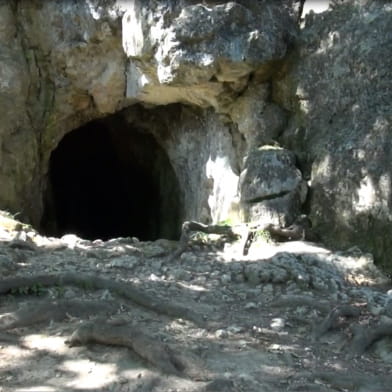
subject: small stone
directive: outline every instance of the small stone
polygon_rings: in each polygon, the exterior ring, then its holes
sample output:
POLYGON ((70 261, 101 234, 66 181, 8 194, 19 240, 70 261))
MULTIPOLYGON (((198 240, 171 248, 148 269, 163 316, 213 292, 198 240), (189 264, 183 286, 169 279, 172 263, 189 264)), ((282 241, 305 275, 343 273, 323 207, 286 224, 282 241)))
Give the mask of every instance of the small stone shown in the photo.
POLYGON ((227 331, 226 331, 223 329, 219 329, 215 332, 215 336, 220 339, 227 337, 228 335, 227 331))
POLYGON ((159 281, 160 279, 158 276, 152 273, 151 275, 150 273, 149 280, 154 281, 159 281))
POLYGON ((66 289, 64 294, 64 298, 67 299, 74 298, 76 295, 75 291, 71 289, 66 289))
POLYGON ((220 279, 220 280, 222 284, 226 284, 231 283, 231 275, 229 274, 223 274, 220 279))
POLYGON ((253 302, 249 302, 245 305, 245 309, 248 310, 255 309, 257 308, 257 304, 253 302))
POLYGON ((243 273, 237 273, 239 274, 234 274, 233 279, 232 277, 233 282, 237 283, 241 283, 245 282, 245 275, 244 277, 243 273))
POLYGON ((172 274, 175 280, 181 280, 188 281, 192 279, 192 276, 190 272, 185 270, 180 269, 172 271, 172 274))
POLYGON ((281 318, 276 318, 272 319, 270 326, 271 329, 275 331, 280 331, 284 329, 285 325, 285 320, 281 318))
POLYGON ((244 328, 239 326, 234 325, 227 327, 227 332, 231 334, 237 334, 243 332, 244 328))
POLYGON ((137 264, 139 260, 136 257, 132 256, 120 256, 122 257, 117 257, 113 259, 112 260, 109 265, 110 265, 110 267, 124 268, 129 269, 133 269, 137 264))
POLYGON ((273 285, 271 284, 266 284, 262 289, 263 294, 266 295, 272 295, 274 291, 273 285))
POLYGON ((383 309, 382 307, 374 305, 370 305, 369 308, 370 313, 374 316, 379 316, 383 309))

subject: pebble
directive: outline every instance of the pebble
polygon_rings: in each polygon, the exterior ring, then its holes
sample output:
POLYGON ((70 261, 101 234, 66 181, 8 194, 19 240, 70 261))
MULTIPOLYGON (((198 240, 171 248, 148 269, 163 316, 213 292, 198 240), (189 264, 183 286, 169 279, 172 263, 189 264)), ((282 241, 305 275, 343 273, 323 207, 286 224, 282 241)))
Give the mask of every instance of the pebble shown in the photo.
POLYGON ((257 304, 253 302, 248 302, 245 306, 244 308, 247 310, 255 309, 257 308, 257 304))
POLYGON ((270 326, 271 329, 278 332, 284 329, 285 325, 285 320, 282 318, 275 318, 273 319, 272 320, 270 326))
POLYGON ((215 332, 215 336, 220 339, 225 338, 228 336, 227 330, 226 332, 224 329, 219 329, 215 332))
POLYGON ((223 284, 227 284, 231 282, 232 281, 231 276, 230 274, 223 274, 220 279, 221 283, 223 284))

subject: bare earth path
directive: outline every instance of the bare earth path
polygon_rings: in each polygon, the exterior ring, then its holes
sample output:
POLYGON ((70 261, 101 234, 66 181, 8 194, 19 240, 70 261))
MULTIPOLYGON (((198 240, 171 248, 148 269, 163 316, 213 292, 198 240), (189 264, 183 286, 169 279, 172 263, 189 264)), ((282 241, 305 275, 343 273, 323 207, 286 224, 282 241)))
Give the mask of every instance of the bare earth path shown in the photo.
POLYGON ((27 229, 0 228, 0 392, 99 391, 159 392, 244 391, 254 392, 275 391, 345 391, 392 392, 392 294, 390 281, 374 267, 371 256, 355 248, 342 252, 332 252, 319 245, 298 241, 281 244, 254 243, 246 256, 242 256, 242 243, 227 244, 220 250, 207 235, 192 242, 180 256, 171 258, 178 244, 163 240, 145 243, 129 238, 90 242, 70 235, 59 239, 43 237, 27 229))

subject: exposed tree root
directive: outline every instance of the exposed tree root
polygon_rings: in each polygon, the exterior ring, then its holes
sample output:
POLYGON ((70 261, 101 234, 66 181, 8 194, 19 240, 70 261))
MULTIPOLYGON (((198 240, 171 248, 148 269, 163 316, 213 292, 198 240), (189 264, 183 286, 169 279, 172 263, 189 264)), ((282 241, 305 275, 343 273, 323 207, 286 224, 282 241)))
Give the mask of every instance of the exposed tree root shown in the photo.
POLYGON ((214 234, 223 235, 227 237, 231 240, 237 239, 238 237, 233 231, 231 226, 227 225, 205 225, 201 223, 193 221, 185 221, 182 226, 182 230, 180 239, 178 247, 169 257, 168 261, 171 262, 179 258, 186 249, 188 245, 192 232, 202 232, 208 234, 214 234))
POLYGON ((113 314, 118 308, 114 301, 94 301, 88 300, 84 301, 74 300, 58 300, 49 302, 43 301, 29 302, 22 308, 14 312, 3 315, 0 319, 0 330, 8 330, 10 329, 24 327, 43 322, 60 321, 65 319, 70 316, 73 317, 80 317, 93 314, 95 315, 102 313, 113 314))
POLYGON ((313 338, 318 339, 327 332, 332 329, 336 328, 338 324, 341 317, 358 317, 360 313, 359 309, 349 305, 341 305, 332 309, 327 316, 319 326, 315 325, 313 333, 313 338))
POLYGON ((172 347, 146 334, 133 326, 129 324, 123 325, 114 325, 110 323, 96 322, 87 322, 78 327, 66 343, 71 347, 91 343, 96 343, 120 346, 129 348, 150 364, 159 369, 165 373, 188 378, 195 380, 210 380, 211 377, 206 370, 200 358, 191 353, 179 352, 172 347))
POLYGON ((355 391, 378 392, 386 392, 391 390, 392 380, 392 376, 381 376, 379 375, 372 377, 367 374, 349 372, 341 373, 334 371, 321 371, 312 374, 312 377, 323 380, 332 387, 338 390, 355 391))
POLYGON ((271 303, 270 306, 275 307, 290 307, 307 306, 311 308, 315 309, 323 313, 329 312, 330 307, 330 303, 326 301, 320 301, 312 297, 304 295, 282 295, 281 297, 271 303))
POLYGON ((264 230, 268 231, 273 239, 284 242, 284 241, 288 241, 305 240, 305 231, 304 227, 298 224, 294 224, 288 227, 283 227, 276 225, 271 225, 267 226, 264 230))
POLYGON ((101 289, 108 290, 139 305, 158 313, 174 317, 183 318, 191 321, 200 326, 205 326, 205 322, 201 316, 191 309, 180 304, 173 303, 173 301, 161 299, 146 292, 133 287, 131 282, 120 282, 107 279, 92 275, 76 273, 66 273, 62 274, 52 274, 12 278, 0 281, 0 294, 5 294, 20 288, 28 288, 38 286, 43 287, 60 286, 60 287, 68 285, 75 286, 87 289, 101 289))
POLYGON ((377 326, 370 327, 366 327, 358 325, 352 326, 353 338, 350 347, 350 353, 354 356, 359 356, 363 354, 371 345, 383 337, 392 336, 392 322, 384 322, 377 326))

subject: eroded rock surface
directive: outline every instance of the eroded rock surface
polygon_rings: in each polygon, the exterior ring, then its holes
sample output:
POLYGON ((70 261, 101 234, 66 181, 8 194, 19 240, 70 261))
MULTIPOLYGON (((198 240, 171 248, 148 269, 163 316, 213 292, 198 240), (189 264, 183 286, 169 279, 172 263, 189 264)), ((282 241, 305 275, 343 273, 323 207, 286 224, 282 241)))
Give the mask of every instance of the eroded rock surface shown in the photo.
POLYGON ((260 80, 266 80, 277 70, 274 63, 284 58, 296 33, 295 14, 290 13, 289 2, 263 3, 245 0, 236 2, 182 3, 162 2, 147 9, 141 1, 135 1, 128 8, 123 18, 124 48, 130 60, 127 89, 127 97, 155 104, 165 104, 175 102, 185 102, 204 107, 212 106, 220 112, 225 108, 225 101, 232 100, 233 96, 244 90, 251 74, 256 73, 260 80))
POLYGON ((247 212, 247 220, 256 222, 258 221, 268 223, 279 224, 282 226, 289 226, 300 214, 302 204, 306 201, 307 186, 303 179, 300 171, 296 166, 296 157, 292 152, 278 147, 270 146, 265 146, 255 150, 251 151, 247 158, 244 170, 241 174, 240 182, 241 190, 241 202, 246 206, 247 212))
POLYGON ((374 254, 377 261, 387 266, 391 231, 390 115, 390 65, 391 40, 389 29, 391 14, 390 4, 363 0, 337 2, 321 15, 308 15, 301 31, 298 24, 297 1, 181 1, 133 2, 119 1, 43 2, 26 0, 18 2, 6 1, 1 2, 0 43, 1 47, 0 98, 2 117, 0 128, 0 207, 19 214, 36 227, 42 227, 44 212, 53 202, 49 175, 51 155, 66 134, 92 121, 141 106, 142 118, 133 121, 154 137, 163 147, 178 178, 185 218, 206 222, 230 219, 241 220, 246 214, 256 217, 288 215, 287 224, 300 212, 309 213, 318 236, 331 245, 342 247, 357 245, 374 254), (242 210, 239 177, 245 168, 243 159, 252 149, 277 142, 297 155, 297 166, 311 187, 304 212, 303 191, 299 199, 291 193, 269 200, 267 208, 256 204, 251 212, 242 210))
POLYGON ((387 265, 391 248, 390 238, 392 229, 391 204, 391 172, 390 163, 392 153, 390 133, 392 124, 391 107, 392 92, 390 88, 392 41, 390 26, 392 22, 391 4, 383 2, 363 1, 348 1, 326 12, 307 16, 298 45, 298 50, 291 59, 291 67, 286 77, 277 83, 274 93, 277 100, 293 113, 290 124, 283 137, 284 144, 298 154, 305 176, 311 180, 311 192, 310 209, 312 221, 323 239, 334 246, 348 246, 356 244, 374 253, 377 259, 387 265))

